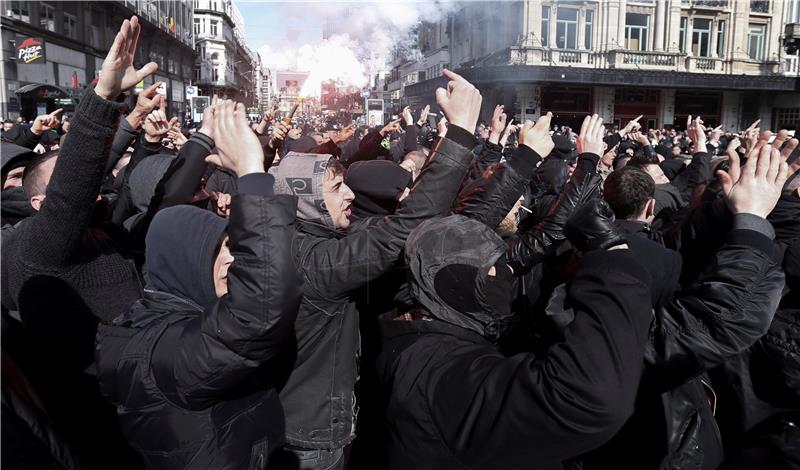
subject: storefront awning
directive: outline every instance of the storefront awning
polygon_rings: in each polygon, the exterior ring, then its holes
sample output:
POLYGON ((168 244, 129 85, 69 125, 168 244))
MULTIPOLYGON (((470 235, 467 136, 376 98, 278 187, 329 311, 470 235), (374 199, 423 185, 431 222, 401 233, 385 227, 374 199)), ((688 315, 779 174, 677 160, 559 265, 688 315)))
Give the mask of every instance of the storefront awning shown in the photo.
POLYGON ((65 99, 70 97, 69 93, 65 90, 57 86, 46 84, 28 84, 16 90, 16 94, 22 98, 41 99, 65 99))

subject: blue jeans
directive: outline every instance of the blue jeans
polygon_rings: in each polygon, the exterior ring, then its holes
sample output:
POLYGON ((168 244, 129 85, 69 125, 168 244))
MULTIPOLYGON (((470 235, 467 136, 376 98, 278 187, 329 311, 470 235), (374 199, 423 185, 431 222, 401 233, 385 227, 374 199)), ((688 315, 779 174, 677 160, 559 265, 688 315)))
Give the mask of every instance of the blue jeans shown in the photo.
POLYGON ((343 452, 343 448, 333 449, 304 449, 292 446, 288 446, 277 452, 272 456, 269 468, 299 470, 342 470, 344 465, 343 452))

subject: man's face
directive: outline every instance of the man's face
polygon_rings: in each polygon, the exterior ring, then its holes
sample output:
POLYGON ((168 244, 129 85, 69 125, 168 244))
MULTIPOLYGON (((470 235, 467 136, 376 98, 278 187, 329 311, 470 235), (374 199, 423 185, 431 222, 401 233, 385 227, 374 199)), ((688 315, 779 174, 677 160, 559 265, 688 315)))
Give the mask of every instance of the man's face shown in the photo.
POLYGON ((62 126, 62 128, 65 133, 68 132, 70 125, 69 121, 68 120, 64 120, 62 126))
POLYGON ((293 128, 287 133, 287 137, 292 138, 290 139, 296 140, 300 138, 301 134, 301 130, 297 128, 293 128))
POLYGON ((228 270, 234 259, 230 252, 229 245, 229 238, 226 236, 221 243, 219 250, 214 262, 213 269, 213 278, 216 297, 220 298, 228 293, 228 289, 227 280, 228 270))
POLYGON ((663 172, 660 166, 656 164, 647 164, 644 169, 651 176, 656 184, 665 184, 670 182, 663 172))
POLYGON ((313 134, 312 136, 314 139, 317 145, 319 145, 323 144, 326 140, 322 135, 318 134, 313 134))
POLYGON ((4 131, 8 131, 12 129, 14 125, 14 123, 10 122, 4 122, 3 125, 3 129, 4 131))
POLYGON ((673 146, 672 149, 672 156, 675 157, 679 157, 681 154, 681 150, 679 146, 673 146))
POLYGON ((11 170, 7 175, 5 180, 3 183, 2 191, 3 190, 11 189, 22 186, 22 175, 24 171, 24 167, 19 167, 11 170))
POLYGON ((351 209, 350 207, 355 196, 351 189, 343 182, 343 175, 334 175, 333 171, 328 170, 325 174, 323 182, 323 196, 325 205, 333 221, 335 228, 340 229, 344 229, 348 227, 350 223, 351 209))

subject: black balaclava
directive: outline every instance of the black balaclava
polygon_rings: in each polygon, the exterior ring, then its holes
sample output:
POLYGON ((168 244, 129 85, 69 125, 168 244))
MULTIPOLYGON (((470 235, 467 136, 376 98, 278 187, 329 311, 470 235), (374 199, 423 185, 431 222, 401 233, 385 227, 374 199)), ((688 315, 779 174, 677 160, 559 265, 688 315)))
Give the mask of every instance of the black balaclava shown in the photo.
POLYGON ((227 221, 208 211, 190 205, 179 205, 159 211, 154 218, 146 236, 146 254, 145 269, 148 275, 147 289, 166 292, 191 301, 203 308, 211 307, 217 299, 213 279, 213 267, 218 248, 225 234, 227 221))

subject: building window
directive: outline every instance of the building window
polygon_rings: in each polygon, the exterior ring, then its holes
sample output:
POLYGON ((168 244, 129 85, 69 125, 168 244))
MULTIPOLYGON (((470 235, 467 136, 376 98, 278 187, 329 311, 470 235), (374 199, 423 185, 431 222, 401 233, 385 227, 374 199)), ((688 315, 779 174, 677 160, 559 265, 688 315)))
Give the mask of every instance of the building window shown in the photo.
POLYGON ((194 24, 194 33, 195 35, 199 35, 200 31, 201 20, 198 18, 194 18, 193 22, 194 24))
POLYGON ((750 0, 750 8, 751 12, 760 13, 769 13, 770 4, 770 0, 750 0))
POLYGON ((45 3, 40 3, 40 28, 55 32, 55 11, 54 7, 45 3))
POLYGON ((764 59, 764 41, 766 25, 760 24, 749 24, 748 43, 748 53, 749 57, 755 60, 760 61, 764 59))
POLYGON ((556 29, 556 48, 576 49, 577 47, 578 9, 566 8, 557 8, 556 29))
POLYGON ((542 47, 549 47, 549 28, 550 6, 543 6, 542 9, 541 39, 542 47))
POLYGON ((218 33, 218 27, 217 29, 218 22, 214 20, 210 20, 210 35, 214 37, 217 37, 218 33))
POLYGON ((212 67, 211 72, 212 72, 211 81, 215 83, 219 80, 219 75, 218 70, 216 67, 212 67))
POLYGON ((9 7, 6 12, 6 16, 28 23, 30 22, 29 2, 25 1, 9 1, 9 7))
POLYGON ((710 53, 711 25, 711 19, 694 18, 693 23, 692 46, 692 54, 697 57, 709 57, 710 53))
POLYGON ((679 44, 679 50, 682 54, 686 52, 686 38, 688 22, 688 17, 681 17, 680 20, 679 44))
POLYGON ((73 15, 66 13, 64 13, 63 27, 64 35, 68 37, 73 39, 77 39, 77 18, 73 15))
POLYGON ((585 22, 584 43, 584 48, 588 50, 592 49, 592 33, 594 10, 586 10, 585 22))
POLYGON ((724 20, 718 20, 717 37, 717 48, 716 52, 718 57, 725 57, 725 30, 726 24, 724 20))
POLYGON ((646 51, 648 48, 649 24, 649 15, 632 13, 626 13, 626 48, 629 50, 646 51))

